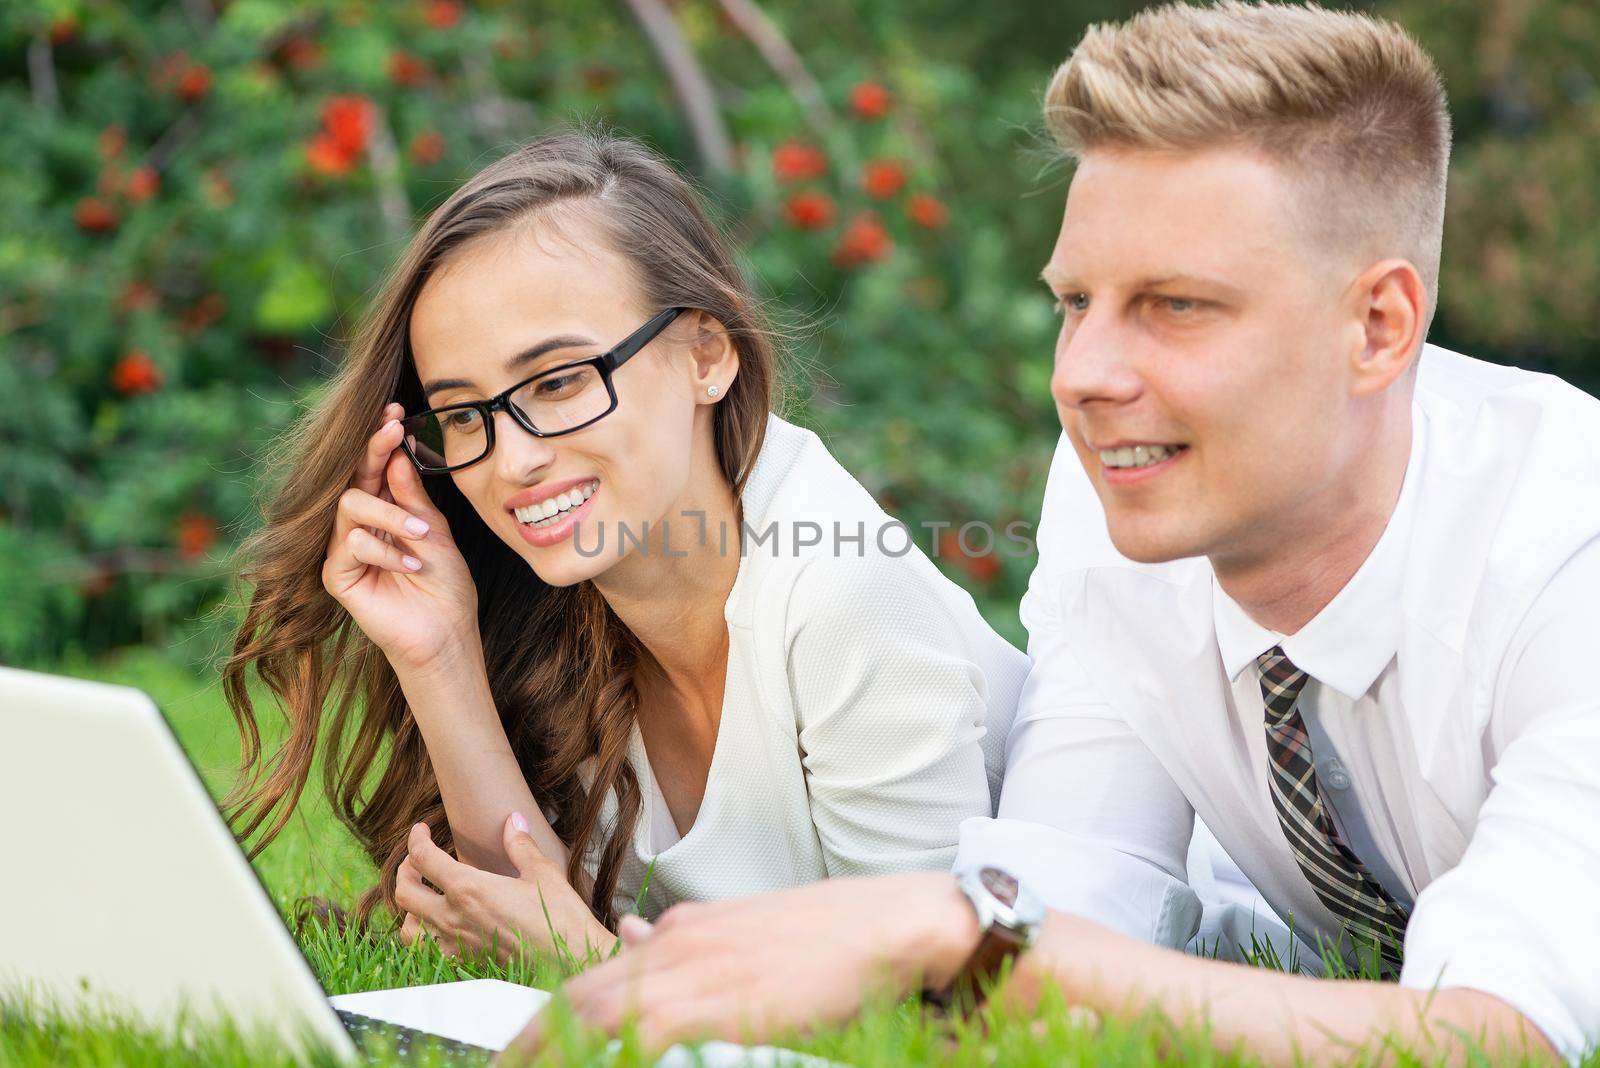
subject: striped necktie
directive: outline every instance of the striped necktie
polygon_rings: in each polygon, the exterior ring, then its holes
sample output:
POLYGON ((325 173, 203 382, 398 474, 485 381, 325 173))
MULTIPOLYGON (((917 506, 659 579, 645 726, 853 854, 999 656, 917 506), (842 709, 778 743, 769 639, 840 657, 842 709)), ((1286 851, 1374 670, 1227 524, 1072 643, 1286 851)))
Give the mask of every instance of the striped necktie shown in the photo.
POLYGON ((1399 973, 1402 941, 1408 914, 1382 887, 1344 842, 1323 803, 1316 778, 1311 747, 1296 703, 1307 678, 1276 646, 1257 658, 1264 702, 1270 789, 1279 822, 1303 873, 1321 902, 1353 932, 1364 947, 1377 943, 1383 973, 1399 973))

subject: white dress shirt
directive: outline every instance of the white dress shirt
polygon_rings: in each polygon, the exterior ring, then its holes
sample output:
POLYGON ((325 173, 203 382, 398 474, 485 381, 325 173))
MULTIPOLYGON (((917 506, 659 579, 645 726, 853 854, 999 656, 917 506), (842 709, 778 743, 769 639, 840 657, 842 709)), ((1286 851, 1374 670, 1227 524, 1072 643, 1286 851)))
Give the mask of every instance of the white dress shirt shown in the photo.
POLYGON ((1196 813, 1280 917, 1332 938, 1340 928, 1299 870, 1270 800, 1263 705, 1254 658, 1276 644, 1309 677, 1301 708, 1326 736, 1315 756, 1324 797, 1370 841, 1371 865, 1416 905, 1405 936, 1404 987, 1470 987, 1496 995, 1522 1012, 1571 1059, 1600 1040, 1600 689, 1595 669, 1600 622, 1600 402, 1551 376, 1492 365, 1426 344, 1414 395, 1412 448, 1397 506, 1377 545, 1347 585, 1299 632, 1285 636, 1259 626, 1219 588, 1206 558, 1141 565, 1115 552, 1093 487, 1064 434, 1052 465, 1039 532, 1040 559, 1022 604, 1032 664, 1009 741, 1009 762, 998 817, 964 823, 957 868, 992 862, 1009 868, 1049 902, 1149 940, 1182 947, 1200 927, 1201 903, 1186 883, 1186 860, 1196 813))
MULTIPOLYGON (((970 594, 942 573, 811 431, 770 414, 765 440, 741 496, 742 521, 751 531, 724 608, 730 644, 721 718, 702 801, 692 825, 680 836, 654 778, 638 727, 632 732, 630 758, 641 784, 642 806, 613 900, 617 907, 653 918, 676 901, 720 899, 791 887, 832 876, 948 869, 954 858, 960 825, 967 817, 993 815, 1000 788, 1006 741, 1029 659, 987 625, 970 594)), ((670 526, 675 547, 699 535, 692 520, 670 526)), ((606 840, 615 817, 614 799, 607 797, 599 839, 606 840)), ((739 530, 728 529, 726 551, 739 552, 739 530)), ((721 545, 721 533, 707 524, 708 544, 721 545)))

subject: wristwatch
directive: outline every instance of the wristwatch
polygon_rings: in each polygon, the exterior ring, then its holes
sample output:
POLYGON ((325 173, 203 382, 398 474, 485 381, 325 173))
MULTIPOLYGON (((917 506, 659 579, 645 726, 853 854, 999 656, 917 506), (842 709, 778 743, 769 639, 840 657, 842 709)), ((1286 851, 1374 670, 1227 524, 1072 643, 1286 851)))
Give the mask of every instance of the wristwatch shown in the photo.
POLYGON ((923 991, 923 999, 942 1011, 968 1015, 980 1004, 997 977, 1004 963, 1033 944, 1044 921, 1046 912, 1044 905, 1011 874, 997 867, 987 866, 959 874, 956 882, 976 913, 980 934, 978 945, 947 987, 923 991))

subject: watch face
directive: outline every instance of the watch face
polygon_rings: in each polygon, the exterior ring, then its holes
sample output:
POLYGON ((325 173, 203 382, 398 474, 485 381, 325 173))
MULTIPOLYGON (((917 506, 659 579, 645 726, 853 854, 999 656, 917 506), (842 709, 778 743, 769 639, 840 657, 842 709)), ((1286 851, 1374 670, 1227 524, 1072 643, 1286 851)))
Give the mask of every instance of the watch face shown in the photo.
POLYGON ((1013 876, 999 869, 992 867, 985 867, 979 872, 980 879, 985 889, 1008 908, 1016 907, 1019 885, 1013 876))

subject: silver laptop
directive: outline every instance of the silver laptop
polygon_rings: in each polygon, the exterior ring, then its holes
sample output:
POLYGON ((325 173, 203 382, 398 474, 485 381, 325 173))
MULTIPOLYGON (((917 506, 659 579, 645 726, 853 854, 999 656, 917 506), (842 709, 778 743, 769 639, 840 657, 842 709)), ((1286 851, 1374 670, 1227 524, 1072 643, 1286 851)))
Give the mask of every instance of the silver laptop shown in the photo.
POLYGON ((348 1059, 368 1034, 403 1052, 421 1037, 466 1061, 483 1061, 507 1043, 548 999, 547 993, 493 979, 327 997, 155 703, 139 689, 0 667, 0 813, 6 814, 6 853, 27 869, 0 877, 0 997, 21 996, 31 1004, 120 1012, 167 1031, 182 1011, 197 1022, 225 1014, 244 1027, 276 1034, 298 1049, 315 1040, 348 1059))

